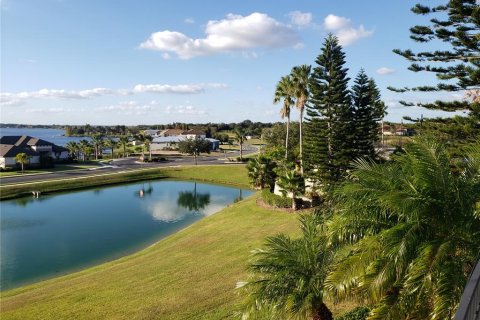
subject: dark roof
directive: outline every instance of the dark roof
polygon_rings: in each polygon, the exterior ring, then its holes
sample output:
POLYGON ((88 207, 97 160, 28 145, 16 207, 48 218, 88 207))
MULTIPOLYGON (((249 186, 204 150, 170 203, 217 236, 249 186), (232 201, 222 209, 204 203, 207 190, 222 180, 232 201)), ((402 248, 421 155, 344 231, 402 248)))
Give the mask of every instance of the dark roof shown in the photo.
POLYGON ((4 136, 0 137, 0 157, 15 157, 19 153, 25 153, 30 156, 38 155, 39 153, 35 151, 30 147, 35 146, 52 146, 52 151, 58 153, 65 151, 68 151, 68 149, 54 144, 45 140, 24 135, 25 136, 4 136))
POLYGON ((18 154, 21 153, 25 153, 29 156, 39 155, 38 154, 38 153, 28 147, 22 146, 24 147, 15 146, 17 145, 0 144, 0 156, 3 157, 14 157, 18 154))
POLYGON ((19 139, 23 137, 21 136, 2 136, 0 139, 0 144, 13 145, 15 145, 19 139))
POLYGON ((47 145, 48 146, 52 145, 53 147, 53 143, 51 143, 42 139, 30 137, 29 136, 30 140, 26 143, 30 146, 43 146, 47 145))
POLYGON ((53 144, 52 147, 52 151, 56 153, 60 153, 66 151, 68 151, 68 149, 64 147, 56 145, 53 144))

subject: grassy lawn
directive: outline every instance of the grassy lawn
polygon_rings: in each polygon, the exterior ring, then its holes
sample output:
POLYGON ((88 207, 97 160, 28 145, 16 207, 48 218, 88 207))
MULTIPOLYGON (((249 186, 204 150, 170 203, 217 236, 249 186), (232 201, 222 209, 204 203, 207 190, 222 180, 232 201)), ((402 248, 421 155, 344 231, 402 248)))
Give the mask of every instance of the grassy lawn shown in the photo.
MULTIPOLYGON (((219 213, 206 218, 183 230, 135 254, 76 273, 5 292, 1 296, 2 300, 1 319, 8 319, 216 319, 231 318, 241 298, 234 290, 236 282, 247 278, 245 268, 249 259, 251 250, 261 245, 266 236, 282 232, 295 233, 299 232, 296 215, 259 208, 254 204, 258 194, 241 202, 231 205, 219 213)), ((341 305, 333 309, 340 313, 345 311, 345 305, 341 305)))
POLYGON ((162 169, 162 171, 167 177, 172 178, 184 179, 220 183, 245 187, 249 187, 249 182, 247 174, 247 168, 243 165, 221 165, 217 166, 202 166, 194 167, 196 166, 177 168, 170 168, 162 169))
MULTIPOLYGON (((98 162, 93 162, 95 163, 90 163, 68 164, 61 164, 57 165, 53 168, 42 169, 26 170, 24 172, 25 175, 30 174, 38 174, 56 172, 61 171, 76 170, 90 168, 98 166, 98 162)), ((17 171, 14 171, 0 172, 0 178, 3 177, 22 175, 22 174, 21 170, 17 171)))
POLYGON ((250 198, 246 201, 232 205, 220 213, 204 219, 197 223, 138 253, 122 259, 67 276, 6 292, 2 294, 2 319, 96 319, 100 318, 133 319, 159 318, 164 319, 217 319, 226 317, 232 314, 238 299, 233 289, 237 281, 245 278, 245 262, 248 258, 250 250, 260 245, 266 235, 282 232, 293 232, 297 227, 296 218, 289 214, 265 211, 256 207, 254 199, 250 198))

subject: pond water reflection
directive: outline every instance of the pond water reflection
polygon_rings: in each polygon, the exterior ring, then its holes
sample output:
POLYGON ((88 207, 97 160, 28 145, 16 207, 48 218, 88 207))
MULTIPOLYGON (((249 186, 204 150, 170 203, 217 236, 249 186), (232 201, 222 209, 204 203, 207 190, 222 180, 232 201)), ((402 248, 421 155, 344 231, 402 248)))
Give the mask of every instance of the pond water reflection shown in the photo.
POLYGON ((110 187, 93 190, 41 197, 37 199, 25 198, 1 202, 1 254, 0 259, 1 289, 3 290, 68 272, 117 258, 136 251, 204 217, 217 212, 229 204, 251 194, 252 191, 201 183, 163 180, 110 187))

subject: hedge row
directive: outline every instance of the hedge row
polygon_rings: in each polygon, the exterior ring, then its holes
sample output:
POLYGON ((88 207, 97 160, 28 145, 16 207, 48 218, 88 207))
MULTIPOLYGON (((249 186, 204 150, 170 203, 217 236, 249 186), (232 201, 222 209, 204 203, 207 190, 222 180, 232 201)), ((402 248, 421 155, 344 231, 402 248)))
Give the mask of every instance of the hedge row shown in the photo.
POLYGON ((292 205, 292 199, 276 195, 276 194, 271 193, 269 189, 263 189, 261 195, 264 202, 269 205, 274 207, 281 208, 290 208, 292 205))

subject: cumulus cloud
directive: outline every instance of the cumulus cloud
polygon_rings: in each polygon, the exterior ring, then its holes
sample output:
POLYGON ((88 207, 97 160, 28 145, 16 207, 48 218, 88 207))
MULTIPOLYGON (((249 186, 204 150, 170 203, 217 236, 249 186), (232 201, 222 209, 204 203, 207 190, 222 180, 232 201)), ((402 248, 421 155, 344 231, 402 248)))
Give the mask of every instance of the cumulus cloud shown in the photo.
POLYGON ((41 114, 50 113, 48 114, 62 113, 72 111, 71 109, 67 109, 59 107, 60 108, 30 108, 25 110, 26 113, 43 113, 41 114))
POLYGON ((191 18, 186 18, 184 21, 185 23, 190 24, 194 24, 195 22, 195 20, 191 18))
POLYGON ((127 115, 142 115, 146 114, 154 108, 150 105, 141 105, 136 101, 123 101, 118 104, 114 105, 105 106, 98 108, 97 107, 97 111, 106 112, 112 112, 119 113, 127 115))
POLYGON ((383 75, 387 75, 391 74, 395 72, 395 70, 387 67, 382 67, 376 70, 377 74, 383 75))
POLYGON ((228 85, 221 83, 201 83, 197 84, 182 84, 178 85, 160 84, 138 84, 132 89, 119 89, 117 90, 105 88, 98 88, 76 91, 72 91, 53 89, 43 89, 36 91, 13 93, 0 93, 0 105, 5 107, 8 106, 17 106, 25 104, 26 101, 30 99, 64 99, 69 100, 88 99, 105 96, 127 96, 136 93, 153 93, 176 94, 195 94, 202 93, 208 88, 217 89, 226 88, 228 85))
POLYGON ((185 106, 183 105, 179 105, 177 106, 167 106, 166 109, 166 113, 169 114, 179 114, 198 115, 207 115, 208 113, 204 110, 200 110, 193 106, 189 105, 185 106))
POLYGON ((194 57, 228 52, 243 51, 258 48, 266 48, 270 49, 286 47, 298 47, 301 43, 298 33, 291 27, 281 23, 263 13, 255 12, 247 16, 228 14, 224 20, 212 20, 208 22, 205 29, 206 37, 197 39, 191 38, 182 33, 174 31, 166 30, 152 33, 146 41, 140 44, 140 48, 174 53, 181 59, 190 59, 194 57))
POLYGON ((351 25, 351 20, 347 18, 329 14, 324 20, 324 25, 325 29, 334 33, 338 37, 340 45, 347 46, 363 38, 370 37, 375 32, 372 30, 368 30, 362 25, 356 28, 351 25))
POLYGON ((204 92, 207 87, 212 88, 225 88, 226 86, 225 84, 217 83, 213 83, 209 84, 185 84, 179 85, 157 84, 151 84, 147 85, 139 84, 134 87, 133 91, 137 92, 160 93, 188 94, 196 94, 204 92))
POLYGON ((310 24, 312 20, 312 13, 307 12, 303 13, 299 11, 293 11, 288 14, 291 20, 292 25, 293 24, 301 27, 306 26, 310 24))

